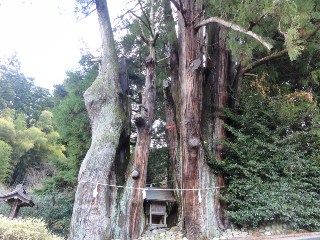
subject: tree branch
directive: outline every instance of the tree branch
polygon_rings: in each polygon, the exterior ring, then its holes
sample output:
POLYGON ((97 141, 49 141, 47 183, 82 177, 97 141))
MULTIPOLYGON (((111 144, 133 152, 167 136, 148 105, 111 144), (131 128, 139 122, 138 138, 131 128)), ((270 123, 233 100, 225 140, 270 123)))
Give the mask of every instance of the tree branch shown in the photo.
MULTIPOLYGON (((288 49, 287 48, 283 50, 272 54, 270 55, 257 60, 254 62, 248 65, 240 70, 240 74, 243 74, 248 72, 252 69, 265 63, 275 59, 278 58, 279 58, 287 54, 288 53, 288 49)), ((307 41, 312 37, 319 31, 320 27, 320 23, 318 23, 314 29, 306 35, 305 36, 303 39, 306 41, 307 41)))
POLYGON ((195 27, 196 30, 203 26, 207 25, 208 23, 212 23, 214 22, 232 29, 239 32, 243 33, 252 37, 258 41, 263 45, 269 50, 270 50, 274 47, 272 45, 262 38, 262 37, 251 31, 249 31, 245 29, 240 26, 233 23, 227 21, 221 18, 217 17, 211 17, 209 18, 204 20, 197 24, 195 27))
POLYGON ((82 18, 77 19, 77 22, 79 22, 84 19, 88 17, 89 15, 95 11, 96 11, 96 8, 93 8, 93 9, 86 13, 84 15, 82 18))
POLYGON ((146 39, 148 38, 144 35, 143 31, 140 35, 140 36, 144 43, 145 42, 147 44, 149 44, 149 39, 146 39))
POLYGON ((143 23, 139 22, 139 25, 141 33, 140 36, 143 41, 148 45, 149 44, 149 40, 144 33, 143 26, 142 28, 142 24, 143 23))
MULTIPOLYGON (((242 83, 245 76, 254 68, 261 65, 278 58, 285 56, 288 52, 289 48, 286 48, 278 52, 272 53, 272 54, 259 59, 247 65, 248 66, 239 67, 239 71, 237 71, 237 75, 233 84, 234 95, 233 106, 236 107, 239 105, 239 98, 242 87, 242 83)), ((311 37, 315 35, 320 28, 320 22, 314 25, 316 25, 316 26, 312 31, 307 34, 302 38, 304 41, 308 41, 311 37)))
POLYGON ((243 74, 248 72, 253 68, 261 65, 272 60, 279 58, 287 54, 288 53, 288 49, 284 49, 284 50, 274 53, 270 55, 257 60, 257 61, 254 62, 241 69, 240 74, 243 74))
POLYGON ((95 7, 93 11, 91 10, 90 9, 89 13, 86 13, 87 10, 91 8, 88 8, 91 6, 89 5, 94 5, 94 4, 93 0, 91 0, 85 3, 87 4, 83 6, 82 4, 78 2, 79 6, 80 4, 81 10, 77 10, 74 12, 77 12, 75 13, 80 12, 85 15, 86 18, 88 16, 95 10, 97 9, 95 7))
POLYGON ((124 16, 128 14, 128 13, 132 13, 130 12, 132 11, 137 7, 138 3, 135 3, 137 4, 133 7, 132 7, 125 12, 118 16, 117 19, 123 20, 124 16))
POLYGON ((161 59, 156 62, 159 63, 165 60, 169 59, 169 57, 165 57, 161 59))
MULTIPOLYGON (((147 27, 149 30, 152 37, 154 37, 153 34, 152 27, 151 29, 151 24, 149 18, 149 17, 144 10, 142 4, 140 0, 138 0, 139 6, 140 4, 140 8, 142 12, 142 13, 145 17, 147 21, 148 26, 147 27)), ((151 8, 153 7, 152 5, 151 8)))
POLYGON ((151 32, 150 26, 139 16, 132 11, 130 10, 129 12, 141 21, 147 28, 147 29, 151 32))

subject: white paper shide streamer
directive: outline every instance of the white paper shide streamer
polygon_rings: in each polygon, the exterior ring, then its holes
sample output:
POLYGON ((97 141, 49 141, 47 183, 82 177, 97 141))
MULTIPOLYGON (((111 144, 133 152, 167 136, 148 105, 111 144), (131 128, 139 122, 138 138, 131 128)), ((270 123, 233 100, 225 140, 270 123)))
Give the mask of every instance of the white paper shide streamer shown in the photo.
POLYGON ((95 188, 93 192, 93 198, 96 198, 98 194, 98 183, 97 183, 95 188))
POLYGON ((198 200, 200 204, 202 201, 201 190, 199 188, 198 193, 198 200))

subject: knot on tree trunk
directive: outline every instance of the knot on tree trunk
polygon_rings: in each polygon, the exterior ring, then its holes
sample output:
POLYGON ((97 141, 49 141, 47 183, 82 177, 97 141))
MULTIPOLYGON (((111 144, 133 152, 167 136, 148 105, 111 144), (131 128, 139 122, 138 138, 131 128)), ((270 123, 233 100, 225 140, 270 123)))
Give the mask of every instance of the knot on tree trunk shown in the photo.
POLYGON ((195 70, 196 70, 200 68, 202 64, 202 60, 199 58, 194 60, 193 60, 190 65, 194 71, 195 70))
POLYGON ((139 178, 140 174, 140 171, 136 169, 134 169, 131 174, 131 177, 134 179, 139 178))
POLYGON ((140 128, 145 126, 146 124, 145 119, 143 117, 139 116, 135 118, 134 121, 137 128, 140 128))
POLYGON ((201 142, 199 138, 192 138, 188 140, 188 142, 189 146, 193 148, 198 147, 201 145, 201 142))

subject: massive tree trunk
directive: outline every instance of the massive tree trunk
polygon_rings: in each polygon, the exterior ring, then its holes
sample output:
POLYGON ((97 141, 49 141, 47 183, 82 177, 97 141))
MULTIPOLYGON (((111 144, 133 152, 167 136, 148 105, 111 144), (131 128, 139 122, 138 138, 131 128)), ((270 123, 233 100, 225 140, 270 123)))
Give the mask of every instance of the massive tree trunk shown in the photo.
MULTIPOLYGON (((225 43, 226 38, 225 31, 220 32, 220 28, 216 25, 215 31, 208 30, 212 34, 206 44, 217 47, 213 49, 208 49, 206 58, 207 62, 207 69, 210 69, 211 75, 204 71, 204 36, 202 31, 198 31, 194 28, 202 19, 202 1, 191 1, 185 0, 175 4, 178 10, 179 36, 179 55, 177 51, 178 47, 176 38, 171 36, 168 40, 170 51, 171 85, 165 84, 167 128, 167 135, 171 161, 173 172, 175 187, 184 189, 177 192, 181 223, 185 229, 189 239, 198 239, 202 238, 209 239, 217 235, 220 228, 224 227, 224 218, 219 199, 220 189, 224 184, 222 176, 215 177, 207 164, 204 150, 208 145, 210 154, 214 154, 221 160, 222 147, 219 143, 224 137, 224 120, 222 112, 227 102, 228 58, 225 43), (206 81, 203 80, 206 74, 206 81)), ((171 13, 168 7, 168 1, 164 1, 164 12, 170 28, 171 13)))
MULTIPOLYGON (((179 156, 180 151, 179 140, 180 139, 178 130, 180 127, 179 121, 180 117, 177 115, 179 107, 180 100, 179 69, 179 63, 178 42, 176 34, 174 30, 175 24, 170 4, 170 0, 163 0, 162 2, 164 11, 164 15, 166 31, 168 32, 166 42, 169 48, 169 58, 170 78, 165 80, 163 83, 163 87, 165 103, 166 125, 166 135, 169 153, 168 185, 172 188, 181 189, 181 162, 179 156)), ((182 212, 182 206, 181 202, 182 198, 181 191, 175 191, 175 197, 179 208, 179 212, 182 212)))
MULTIPOLYGON (((223 146, 221 142, 224 140, 226 135, 224 126, 225 122, 225 116, 224 112, 228 102, 228 89, 229 60, 229 53, 226 46, 227 28, 214 23, 212 23, 207 26, 207 67, 210 73, 207 79, 207 83, 209 86, 211 98, 210 101, 213 106, 209 108, 213 117, 211 120, 213 124, 211 131, 209 131, 210 136, 208 136, 207 141, 210 148, 210 155, 214 156, 219 161, 223 161, 222 153, 223 151, 223 146)), ((224 187, 225 183, 222 173, 215 177, 216 179, 215 210, 216 217, 219 228, 225 228, 226 224, 226 218, 224 212, 225 204, 219 199, 220 191, 220 187, 224 187)))
POLYGON ((126 95, 121 90, 119 79, 119 65, 114 43, 112 31, 107 8, 106 0, 95 0, 103 46, 102 47, 102 57, 101 68, 98 77, 89 89, 84 93, 86 107, 91 121, 92 133, 92 140, 90 148, 81 166, 78 178, 78 182, 71 224, 69 239, 75 240, 82 239, 94 240, 110 239, 112 234, 116 217, 117 203, 116 204, 117 188, 108 185, 117 185, 116 168, 125 165, 125 143, 128 136, 128 132, 127 101, 126 95))
POLYGON ((182 219, 188 238, 192 239, 211 238, 217 235, 216 209, 214 204, 215 194, 215 181, 214 176, 206 163, 202 146, 201 127, 203 80, 203 42, 204 36, 201 30, 197 31, 194 27, 198 22, 202 20, 202 1, 186 0, 182 0, 178 14, 179 32, 180 40, 179 63, 181 94, 180 118, 181 122, 180 129, 180 135, 181 157, 182 164, 181 168, 182 182, 182 219))
POLYGON ((124 239, 134 239, 139 237, 142 232, 145 225, 143 207, 143 194, 142 189, 145 187, 146 179, 149 150, 151 141, 152 127, 154 120, 154 112, 156 92, 156 74, 155 51, 152 51, 146 62, 146 81, 144 91, 142 97, 141 115, 135 118, 135 122, 137 129, 137 140, 135 150, 134 159, 130 166, 127 176, 126 187, 121 198, 120 203, 119 224, 120 228, 115 236, 124 239))
POLYGON ((126 175, 127 177, 125 188, 119 202, 118 222, 119 227, 113 237, 124 239, 135 239, 140 236, 145 226, 145 222, 143 204, 143 188, 145 188, 147 172, 148 159, 152 133, 152 128, 155 118, 156 83, 156 51, 155 46, 158 36, 155 32, 153 1, 151 0, 151 7, 149 23, 150 23, 150 38, 146 38, 142 32, 142 38, 147 44, 149 48, 149 55, 146 59, 146 73, 145 84, 142 96, 142 103, 140 107, 140 113, 136 116, 134 120, 137 130, 137 140, 135 148, 134 158, 129 165, 129 167, 126 175))

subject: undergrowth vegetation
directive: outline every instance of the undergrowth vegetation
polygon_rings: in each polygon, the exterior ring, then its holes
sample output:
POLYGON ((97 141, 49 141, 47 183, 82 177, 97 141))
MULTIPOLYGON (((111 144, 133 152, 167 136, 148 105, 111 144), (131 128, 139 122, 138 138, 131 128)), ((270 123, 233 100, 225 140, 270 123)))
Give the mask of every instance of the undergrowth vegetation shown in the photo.
POLYGON ((45 222, 47 227, 51 232, 60 236, 67 236, 69 230, 69 226, 73 207, 73 203, 74 199, 73 196, 74 192, 70 190, 70 193, 64 192, 54 192, 43 194, 38 195, 33 194, 33 199, 35 206, 31 208, 26 207, 21 209, 21 216, 24 218, 34 218, 41 219, 45 222))
MULTIPOLYGON (((20 211, 18 216, 24 219, 30 218, 33 219, 42 219, 46 226, 49 231, 59 236, 64 237, 68 235, 69 228, 72 211, 73 207, 74 195, 74 190, 70 188, 65 191, 59 191, 56 189, 50 188, 52 189, 33 190, 27 190, 27 194, 32 197, 32 200, 36 206, 32 207, 24 207, 20 208, 20 211)), ((0 201, 0 215, 4 216, 8 216, 10 211, 10 205, 3 201, 0 201)), ((9 189, 4 186, 0 185, 0 195, 12 191, 9 189)))
POLYGON ((26 240, 24 239, 33 240, 60 240, 63 239, 53 235, 47 230, 44 221, 37 219, 32 218, 22 219, 18 219, 10 220, 7 218, 0 215, 0 239, 7 240, 26 240))
POLYGON ((225 174, 228 186, 223 198, 228 204, 228 217, 236 224, 255 227, 263 223, 275 221, 286 223, 295 229, 320 230, 320 164, 319 151, 320 139, 319 110, 310 93, 300 92, 279 96, 268 96, 248 88, 243 96, 241 107, 237 112, 227 112, 230 122, 227 127, 229 137, 225 143, 225 163, 220 163, 212 160, 213 169, 217 169, 225 174))

